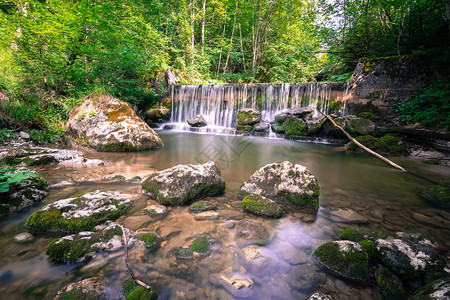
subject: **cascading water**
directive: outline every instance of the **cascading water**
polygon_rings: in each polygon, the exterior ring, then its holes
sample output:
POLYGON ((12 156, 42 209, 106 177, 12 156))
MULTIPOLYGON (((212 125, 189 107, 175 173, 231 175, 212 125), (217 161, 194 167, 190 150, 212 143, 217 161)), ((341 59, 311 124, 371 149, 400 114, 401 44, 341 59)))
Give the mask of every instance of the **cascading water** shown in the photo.
POLYGON ((185 125, 188 119, 197 115, 202 115, 206 120, 209 128, 236 128, 236 118, 238 110, 245 108, 254 108, 260 110, 262 120, 266 122, 272 122, 277 114, 284 110, 299 108, 306 106, 311 106, 325 113, 329 113, 329 105, 331 100, 335 100, 340 97, 332 94, 333 91, 339 91, 339 95, 345 94, 345 84, 339 83, 294 83, 296 84, 282 83, 284 84, 220 85, 185 85, 172 87, 172 111, 171 122, 185 125))

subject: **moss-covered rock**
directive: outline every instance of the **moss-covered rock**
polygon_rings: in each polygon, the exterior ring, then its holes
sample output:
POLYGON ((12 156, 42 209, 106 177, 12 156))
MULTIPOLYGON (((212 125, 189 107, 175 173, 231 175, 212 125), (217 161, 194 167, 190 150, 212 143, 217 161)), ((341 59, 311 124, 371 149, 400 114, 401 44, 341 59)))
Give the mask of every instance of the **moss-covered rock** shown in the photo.
POLYGON ((259 122, 253 126, 253 132, 258 133, 269 133, 270 126, 271 125, 265 122, 259 122))
POLYGON ((348 240, 356 242, 361 242, 359 241, 367 240, 374 241, 379 238, 384 238, 388 236, 392 236, 392 234, 386 233, 382 231, 374 231, 368 228, 364 227, 353 227, 345 229, 340 236, 342 240, 348 240))
POLYGON ((357 136, 372 135, 376 133, 377 127, 375 123, 373 121, 369 119, 361 118, 354 116, 349 116, 347 117, 346 118, 346 126, 345 128, 347 132, 353 136, 357 136))
POLYGON ((255 194, 260 195, 281 203, 289 203, 297 205, 318 208, 319 204, 319 200, 320 188, 314 176, 310 174, 309 170, 303 166, 286 161, 281 163, 272 163, 265 166, 256 171, 241 187, 238 196, 242 199, 250 194, 255 194))
POLYGON ((193 201, 204 197, 217 195, 223 193, 225 189, 225 183, 222 177, 219 169, 213 161, 202 164, 180 165, 153 174, 142 183, 142 189, 153 198, 164 204, 181 205, 187 202, 193 201))
POLYGON ((169 108, 162 107, 164 108, 157 108, 149 109, 145 114, 147 118, 147 121, 149 121, 153 123, 157 123, 166 121, 170 119, 171 114, 171 110, 167 109, 169 108))
POLYGON ((450 299, 450 277, 447 277, 434 281, 426 285, 422 288, 414 293, 414 295, 408 299, 415 300, 433 300, 450 299))
POLYGON ((159 239, 157 235, 153 233, 141 233, 137 235, 138 239, 142 241, 148 248, 152 249, 156 247, 159 239))
POLYGON ((285 134, 289 136, 305 136, 307 133, 307 128, 306 124, 303 120, 292 115, 290 115, 283 124, 284 130, 285 130, 285 134))
POLYGON ((386 268, 382 267, 376 271, 376 278, 377 284, 386 300, 399 300, 406 299, 405 292, 399 279, 386 268))
POLYGON ((205 236, 201 236, 194 240, 194 241, 191 246, 192 251, 196 252, 200 254, 206 254, 210 252, 210 243, 207 237, 205 236))
POLYGON ((22 209, 31 206, 40 201, 46 196, 46 190, 48 183, 45 179, 36 172, 25 168, 4 168, 0 170, 0 215, 8 214, 22 209))
POLYGON ((214 203, 203 201, 199 202, 197 202, 192 204, 189 209, 190 212, 194 213, 198 213, 202 212, 216 209, 216 205, 212 204, 214 203))
POLYGON ((237 125, 236 128, 238 131, 242 131, 251 132, 253 130, 253 126, 249 125, 237 125))
POLYGON ((201 115, 196 115, 196 116, 189 118, 187 121, 188 124, 193 127, 202 127, 207 126, 207 122, 205 118, 201 115))
POLYGON ((384 239, 377 239, 375 243, 375 249, 378 260, 379 258, 387 268, 404 279, 412 279, 420 277, 426 272, 435 272, 442 271, 446 263, 445 258, 439 255, 435 249, 431 246, 429 241, 425 240, 418 242, 413 242, 407 239, 391 238, 384 239))
POLYGON ((99 277, 94 277, 81 280, 70 284, 64 288, 60 291, 58 293, 54 299, 63 300, 76 300, 80 299, 87 300, 103 300, 108 299, 107 291, 102 281, 99 277))
POLYGON ((437 185, 431 186, 419 193, 419 195, 431 204, 439 208, 448 209, 450 209, 450 183, 444 183, 437 185))
POLYGON ((49 245, 46 252, 49 257, 58 262, 69 263, 74 263, 84 261, 91 255, 96 252, 104 250, 114 251, 122 246, 122 231, 119 225, 113 223, 104 229, 96 232, 84 231, 77 234, 66 236, 52 242, 49 245))
POLYGON ((112 193, 96 191, 75 196, 71 198, 60 200, 45 206, 40 210, 32 214, 26 221, 25 225, 31 232, 60 232, 73 233, 92 230, 95 226, 109 220, 113 220, 120 216, 123 212, 131 203, 130 196, 116 192, 112 193))
POLYGON ((130 300, 154 300, 158 299, 158 295, 157 291, 153 288, 147 289, 140 285, 136 284, 134 280, 130 278, 122 284, 122 291, 125 299, 130 300))
POLYGON ((365 282, 369 279, 368 274, 368 256, 364 249, 357 243, 349 241, 332 241, 322 245, 314 251, 314 256, 325 269, 333 274, 345 279, 357 282, 365 282))
POLYGON ((82 105, 72 110, 65 128, 66 138, 70 143, 93 148, 99 151, 138 151, 163 147, 163 142, 155 132, 130 108, 128 104, 112 97, 104 95, 92 95, 86 98, 82 105))
POLYGON ((261 119, 261 115, 259 111, 255 109, 251 108, 245 108, 243 109, 238 111, 237 114, 237 124, 240 125, 249 125, 251 126, 257 124, 261 119))
MULTIPOLYGON (((323 127, 325 136, 329 137, 340 138, 344 138, 345 136, 340 129, 336 127, 330 122, 326 122, 324 126, 323 127)), ((334 122, 339 126, 345 129, 346 125, 346 119, 343 117, 337 117, 339 118, 334 118, 334 122)))
POLYGON ((361 246, 367 253, 369 258, 370 259, 372 260, 376 258, 375 247, 375 242, 370 240, 363 240, 358 242, 361 246))
POLYGON ((310 119, 306 120, 307 130, 307 134, 310 135, 314 135, 318 133, 322 128, 326 122, 328 120, 324 117, 318 117, 320 118, 310 119))
POLYGON ((246 211, 256 215, 269 217, 278 218, 283 217, 284 213, 280 206, 275 202, 267 198, 260 195, 251 194, 245 197, 242 202, 242 208, 246 211))
MULTIPOLYGON (((361 136, 354 138, 359 142, 365 146, 380 154, 391 155, 406 155, 408 152, 406 146, 402 142, 402 141, 390 135, 386 135, 380 138, 376 138, 372 136, 368 135, 366 136, 361 136)), ((346 150, 350 152, 363 153, 362 149, 352 142, 351 142, 346 145, 346 150)))

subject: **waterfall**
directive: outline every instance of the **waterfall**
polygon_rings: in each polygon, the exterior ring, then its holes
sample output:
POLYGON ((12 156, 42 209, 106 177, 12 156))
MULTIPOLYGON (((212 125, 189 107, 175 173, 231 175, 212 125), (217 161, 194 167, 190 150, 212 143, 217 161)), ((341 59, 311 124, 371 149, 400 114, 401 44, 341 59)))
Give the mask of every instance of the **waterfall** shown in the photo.
POLYGON ((332 91, 339 91, 339 95, 345 94, 345 83, 285 83, 281 84, 255 84, 249 85, 245 84, 227 85, 184 85, 172 87, 172 110, 171 123, 185 123, 190 118, 196 115, 202 115, 206 120, 209 127, 217 127, 234 128, 236 124, 237 111, 244 108, 254 108, 260 110, 262 120, 266 122, 270 122, 274 120, 275 115, 284 110, 299 108, 306 106, 311 106, 325 113, 329 113, 329 105, 331 100, 338 100, 332 96, 332 91))

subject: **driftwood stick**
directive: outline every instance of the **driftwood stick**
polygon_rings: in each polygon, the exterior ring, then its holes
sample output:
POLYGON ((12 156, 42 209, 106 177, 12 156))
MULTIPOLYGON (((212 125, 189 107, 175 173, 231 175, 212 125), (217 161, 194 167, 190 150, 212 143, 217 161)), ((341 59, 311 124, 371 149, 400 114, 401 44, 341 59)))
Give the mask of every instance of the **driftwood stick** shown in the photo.
POLYGON ((347 137, 349 139, 353 142, 359 147, 365 151, 373 155, 377 158, 395 168, 404 172, 409 173, 407 170, 388 159, 379 154, 363 145, 360 143, 355 139, 347 132, 340 126, 335 123, 333 119, 329 116, 320 112, 323 116, 324 116, 330 121, 331 121, 333 125, 341 130, 347 137))
POLYGON ((123 235, 124 246, 125 252, 125 262, 127 269, 127 271, 132 278, 135 282, 137 284, 143 287, 148 290, 152 289, 151 288, 151 286, 150 286, 138 279, 136 277, 134 273, 131 269, 128 262, 128 246, 127 237, 124 229, 122 225, 119 225, 121 228, 123 235))

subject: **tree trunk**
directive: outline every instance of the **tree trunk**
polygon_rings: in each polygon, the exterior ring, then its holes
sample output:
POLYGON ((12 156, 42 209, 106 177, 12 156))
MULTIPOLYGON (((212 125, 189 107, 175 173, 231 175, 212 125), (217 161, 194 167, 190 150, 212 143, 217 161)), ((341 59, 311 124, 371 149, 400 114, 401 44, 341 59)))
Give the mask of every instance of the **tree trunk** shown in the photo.
POLYGON ((230 43, 230 47, 228 51, 227 60, 226 58, 226 63, 223 70, 223 74, 225 74, 228 66, 230 55, 230 53, 233 47, 233 41, 235 29, 236 20, 238 8, 238 3, 239 1, 237 0, 236 2, 236 6, 235 10, 234 19, 231 36, 230 43))
POLYGON ((240 40, 241 48, 241 49, 243 60, 244 73, 247 73, 246 69, 245 56, 243 48, 243 42, 241 28, 241 24, 239 23, 240 40))
POLYGON ((203 11, 202 27, 201 38, 202 42, 202 46, 201 51, 202 49, 202 54, 204 54, 205 38, 205 30, 206 12, 206 0, 203 0, 202 13, 203 11))
POLYGON ((217 74, 216 78, 218 79, 220 68, 222 55, 223 43, 225 35, 226 27, 227 10, 227 6, 226 5, 225 11, 223 32, 221 42, 221 47, 219 55, 219 59, 217 69, 217 74))
POLYGON ((195 64, 194 63, 195 37, 195 0, 192 1, 191 21, 191 65, 195 64))

